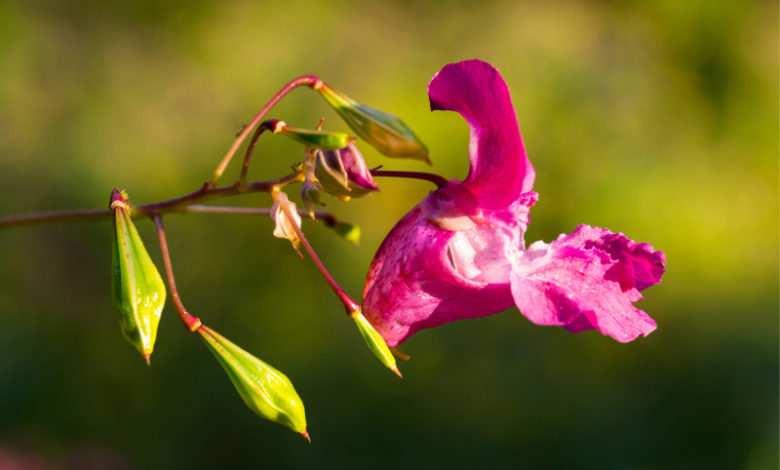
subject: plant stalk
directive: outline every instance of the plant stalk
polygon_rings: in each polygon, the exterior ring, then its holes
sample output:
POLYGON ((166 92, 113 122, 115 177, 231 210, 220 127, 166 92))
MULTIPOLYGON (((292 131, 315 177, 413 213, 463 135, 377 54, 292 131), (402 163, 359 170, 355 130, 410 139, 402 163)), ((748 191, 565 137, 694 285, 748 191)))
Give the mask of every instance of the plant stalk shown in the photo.
MULTIPOLYGON (((298 225, 293 223, 292 225, 297 235, 300 239, 302 244, 317 268, 336 295, 340 299, 344 306, 347 314, 351 316, 355 313, 361 310, 360 305, 351 298, 340 286, 335 280, 324 265, 305 236, 302 230, 298 225)), ((281 207, 285 214, 289 219, 294 220, 292 212, 287 205, 282 204, 281 207)))
POLYGON ((296 77, 275 94, 242 131, 235 140, 217 167, 211 179, 206 183, 204 187, 209 188, 214 187, 222 175, 238 149, 249 134, 273 106, 290 91, 300 86, 316 87, 323 82, 318 77, 310 75, 296 77))
POLYGON ((180 319, 189 332, 195 332, 201 325, 200 319, 190 314, 186 309, 181 301, 175 281, 166 237, 162 222, 162 217, 158 214, 154 214, 153 219, 157 228, 157 232, 160 244, 161 251, 165 267, 168 285, 174 305, 180 319))

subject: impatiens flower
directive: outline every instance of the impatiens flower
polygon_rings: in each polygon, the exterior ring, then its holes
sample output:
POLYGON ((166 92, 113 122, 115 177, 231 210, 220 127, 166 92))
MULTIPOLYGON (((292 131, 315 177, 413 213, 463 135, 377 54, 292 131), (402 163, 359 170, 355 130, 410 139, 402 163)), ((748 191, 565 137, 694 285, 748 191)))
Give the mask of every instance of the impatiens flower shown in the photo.
POLYGON ((470 127, 470 172, 464 181, 453 180, 430 194, 398 222, 382 243, 371 264, 364 289, 363 312, 392 348, 417 331, 460 319, 475 318, 496 313, 516 305, 525 317, 537 324, 562 326, 573 333, 593 329, 624 343, 655 330, 656 324, 647 314, 632 305, 643 297, 638 292, 661 281, 666 257, 648 244, 634 242, 619 233, 584 225, 550 243, 536 242, 525 248, 524 237, 529 221, 529 210, 538 198, 532 188, 535 174, 525 151, 507 86, 495 68, 484 62, 473 60, 447 65, 431 79, 428 90, 432 110, 452 110, 462 115, 470 127))

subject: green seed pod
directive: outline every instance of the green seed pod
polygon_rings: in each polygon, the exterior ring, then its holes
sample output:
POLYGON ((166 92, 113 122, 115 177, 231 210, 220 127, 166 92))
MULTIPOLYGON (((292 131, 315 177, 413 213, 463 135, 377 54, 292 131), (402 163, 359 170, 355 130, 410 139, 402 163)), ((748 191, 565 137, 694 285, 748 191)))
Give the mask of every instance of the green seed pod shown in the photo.
POLYGON ((282 373, 247 352, 221 335, 205 326, 200 326, 197 331, 220 363, 243 400, 258 416, 284 425, 308 438, 304 408, 303 403, 288 378, 282 373))
POLYGON ((131 217, 126 193, 115 189, 112 193, 110 207, 114 212, 113 226, 114 232, 112 247, 112 272, 111 291, 114 304, 118 312, 121 329, 128 341, 136 347, 148 363, 155 343, 159 321, 166 297, 166 290, 164 282, 146 250, 131 217))
POLYGON ((428 149, 413 132, 406 123, 396 116, 385 112, 364 106, 323 83, 315 87, 330 105, 359 136, 383 154, 390 157, 418 159, 430 163, 428 156, 428 149))
POLYGON ((402 376, 396 364, 395 358, 382 337, 367 320, 361 312, 354 312, 351 316, 355 321, 357 326, 367 345, 373 354, 387 367, 400 377, 402 376))
POLYGON ((283 121, 275 120, 269 120, 264 124, 270 127, 274 134, 282 134, 292 139, 309 147, 325 150, 337 150, 345 147, 357 139, 345 133, 332 132, 317 130, 302 129, 289 126, 283 121))

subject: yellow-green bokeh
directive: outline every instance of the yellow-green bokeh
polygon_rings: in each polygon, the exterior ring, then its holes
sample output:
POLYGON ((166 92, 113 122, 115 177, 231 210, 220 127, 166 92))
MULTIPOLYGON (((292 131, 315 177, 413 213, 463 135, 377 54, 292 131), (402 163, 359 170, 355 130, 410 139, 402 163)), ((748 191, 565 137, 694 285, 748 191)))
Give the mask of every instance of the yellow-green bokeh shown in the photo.
MULTIPOLYGON (((660 328, 647 338, 623 346, 592 332, 578 335, 530 324, 514 309, 492 317, 449 325, 414 336, 405 346, 411 357, 401 382, 377 364, 308 259, 301 261, 284 240, 273 239, 270 218, 200 214, 168 216, 166 226, 181 294, 191 311, 257 356, 274 364, 294 381, 308 411, 312 446, 248 413, 200 343, 181 328, 169 304, 163 314, 152 368, 142 366, 116 330, 109 292, 110 223, 69 224, 0 231, 0 453, 65 466, 92 458, 114 468, 248 467, 424 468, 771 468, 777 465, 778 373, 778 10, 776 2, 702 1, 287 2, 99 2, 3 2, 0 13, 0 214, 71 208, 100 208, 114 186, 129 190, 136 204, 173 197, 198 188, 209 176, 237 132, 282 84, 300 74, 316 74, 357 101, 401 116, 429 148, 434 172, 460 179, 467 173, 467 126, 457 114, 428 111, 426 83, 445 63, 477 57, 495 64, 509 85, 540 193, 526 240, 549 240, 586 222, 650 243, 668 255, 668 271, 662 284, 646 291, 641 306, 657 320, 660 328)), ((371 255, 394 222, 432 188, 426 182, 380 179, 382 192, 345 204, 328 198, 328 210, 362 227, 363 238, 356 248, 311 221, 303 223, 322 259, 349 292, 358 297, 371 255)), ((323 115, 326 130, 349 130, 315 92, 297 89, 268 116, 298 127, 313 127, 323 115)), ((269 135, 259 143, 251 177, 275 178, 304 157, 300 145, 269 135)), ((389 160, 362 146, 370 166, 427 172, 424 162, 389 160)), ((151 223, 137 222, 153 258, 159 262, 151 223)), ((229 202, 270 206, 270 197, 255 195, 229 202)), ((238 165, 229 167, 226 179, 237 177, 238 165)))

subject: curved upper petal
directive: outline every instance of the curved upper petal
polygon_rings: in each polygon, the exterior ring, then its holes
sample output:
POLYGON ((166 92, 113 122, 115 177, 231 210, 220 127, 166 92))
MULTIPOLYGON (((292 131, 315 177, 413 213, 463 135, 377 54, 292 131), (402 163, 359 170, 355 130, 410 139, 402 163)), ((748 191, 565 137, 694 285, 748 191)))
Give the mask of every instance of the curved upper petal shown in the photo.
POLYGON ((581 224, 574 233, 561 236, 550 244, 536 242, 518 256, 513 265, 511 276, 511 289, 516 305, 525 316, 537 324, 562 326, 573 332, 595 329, 621 342, 631 341, 640 335, 646 336, 656 328, 656 323, 644 312, 634 307, 633 303, 641 299, 640 290, 660 282, 666 261, 664 254, 648 244, 634 242, 620 233, 616 234, 604 229, 581 224))
POLYGON ((499 312, 513 306, 509 282, 512 255, 522 243, 522 237, 527 226, 529 208, 536 200, 535 192, 524 195, 507 208, 497 211, 482 211, 473 206, 472 196, 462 188, 460 182, 452 181, 448 186, 433 192, 401 219, 384 240, 370 266, 363 294, 363 310, 366 317, 383 337, 389 346, 396 346, 420 329, 433 327, 456 320, 483 316, 499 312))
POLYGON ((470 127, 470 172, 463 184, 477 197, 481 208, 496 209, 507 206, 521 194, 532 189, 535 174, 532 166, 526 155, 508 88, 498 71, 488 63, 476 59, 447 65, 433 77, 428 86, 431 110, 448 110, 455 111, 462 115, 470 127))

